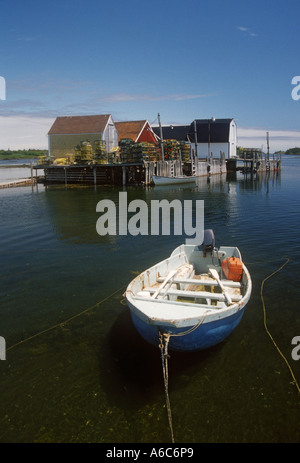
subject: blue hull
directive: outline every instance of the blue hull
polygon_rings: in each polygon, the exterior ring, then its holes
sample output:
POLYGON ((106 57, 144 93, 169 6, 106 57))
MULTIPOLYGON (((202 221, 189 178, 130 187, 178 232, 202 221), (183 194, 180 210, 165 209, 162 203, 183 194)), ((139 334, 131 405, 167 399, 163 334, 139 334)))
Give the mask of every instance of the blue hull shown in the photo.
MULTIPOLYGON (((224 318, 208 323, 204 323, 187 335, 179 336, 170 336, 169 349, 176 351, 194 351, 203 350, 218 344, 228 337, 235 329, 241 320, 245 308, 242 308, 234 314, 228 317, 224 318)), ((169 327, 160 326, 160 327, 151 324, 147 324, 131 311, 131 317, 134 325, 141 336, 149 343, 157 347, 159 344, 159 338, 158 331, 169 333, 174 334, 186 331, 191 327, 180 329, 169 327)))

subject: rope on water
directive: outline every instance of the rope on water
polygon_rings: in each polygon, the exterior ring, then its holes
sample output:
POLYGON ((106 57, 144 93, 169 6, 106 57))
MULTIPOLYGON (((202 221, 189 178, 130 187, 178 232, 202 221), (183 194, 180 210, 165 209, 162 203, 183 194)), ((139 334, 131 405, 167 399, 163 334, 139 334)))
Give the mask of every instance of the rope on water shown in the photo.
POLYGON ((290 372, 293 379, 293 383, 295 384, 299 394, 300 392, 300 388, 292 369, 287 359, 281 351, 273 337, 268 328, 267 323, 266 309, 264 300, 263 295, 263 289, 265 282, 273 276, 280 271, 287 265, 290 260, 288 257, 284 264, 279 267, 278 269, 273 272, 262 281, 260 293, 262 302, 263 310, 264 322, 264 326, 267 333, 278 352, 281 357, 282 357, 288 368, 290 372))
POLYGON ((39 332, 34 334, 31 336, 22 340, 11 346, 6 349, 7 351, 11 350, 19 345, 24 343, 37 337, 50 331, 56 329, 54 328, 62 327, 67 324, 74 319, 96 308, 109 299, 119 292, 124 289, 125 285, 121 287, 103 299, 92 306, 89 307, 81 312, 76 314, 69 318, 61 322, 54 325, 39 332))
POLYGON ((279 354, 283 359, 287 366, 291 374, 299 394, 300 394, 300 388, 292 369, 287 359, 279 348, 277 344, 269 330, 267 324, 267 315, 265 303, 263 295, 263 288, 266 281, 285 267, 290 260, 288 257, 287 260, 278 269, 273 272, 263 280, 261 285, 260 292, 260 296, 262 301, 264 318, 264 326, 266 331, 272 342, 276 348, 279 354))

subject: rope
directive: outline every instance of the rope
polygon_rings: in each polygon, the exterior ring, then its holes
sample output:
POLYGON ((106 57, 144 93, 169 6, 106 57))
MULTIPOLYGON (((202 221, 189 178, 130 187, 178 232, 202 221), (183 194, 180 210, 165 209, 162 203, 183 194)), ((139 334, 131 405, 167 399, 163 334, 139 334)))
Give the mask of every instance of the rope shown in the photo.
POLYGON ((168 357, 169 359, 168 351, 168 347, 170 336, 169 334, 165 333, 163 334, 159 333, 160 341, 159 348, 160 346, 161 352, 162 365, 163 373, 164 383, 166 402, 168 417, 169 425, 171 433, 171 438, 173 444, 175 442, 174 437, 172 419, 172 415, 170 402, 168 390, 168 357))
POLYGON ((11 350, 19 345, 24 343, 35 338, 52 330, 53 330, 58 327, 62 327, 67 324, 71 321, 80 316, 98 307, 103 303, 112 297, 124 288, 124 284, 123 286, 112 293, 103 299, 92 306, 73 316, 65 320, 35 334, 23 340, 22 340, 11 346, 6 349, 7 351, 11 350))
POLYGON ((172 443, 175 443, 174 436, 172 418, 172 414, 168 388, 169 375, 168 374, 168 359, 171 357, 168 353, 168 347, 171 336, 176 337, 184 336, 191 333, 199 327, 205 319, 207 312, 205 312, 200 320, 193 326, 189 329, 183 332, 177 333, 161 333, 159 330, 159 336, 160 342, 159 347, 161 351, 162 366, 163 372, 164 385, 166 401, 167 411, 172 443))
POLYGON ((291 259, 287 258, 286 262, 283 265, 273 272, 262 281, 260 293, 263 307, 264 322, 264 326, 267 333, 274 345, 280 355, 283 359, 287 366, 290 372, 293 379, 293 381, 297 388, 299 394, 300 392, 300 388, 290 365, 288 361, 278 346, 270 332, 267 326, 266 308, 263 296, 263 289, 265 282, 277 273, 282 270, 289 261, 291 259))

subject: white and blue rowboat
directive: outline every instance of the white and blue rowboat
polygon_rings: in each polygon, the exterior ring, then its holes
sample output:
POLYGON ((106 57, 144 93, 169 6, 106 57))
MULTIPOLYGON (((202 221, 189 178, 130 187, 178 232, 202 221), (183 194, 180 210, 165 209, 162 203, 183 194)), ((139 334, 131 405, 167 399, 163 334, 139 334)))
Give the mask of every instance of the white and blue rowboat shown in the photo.
POLYGON ((202 350, 218 344, 228 337, 240 322, 251 294, 252 286, 251 278, 246 266, 242 262, 242 273, 240 281, 227 280, 224 276, 222 270, 222 260, 232 257, 242 260, 240 250, 236 247, 221 246, 218 250, 214 246, 214 238, 212 230, 205 230, 205 243, 201 246, 187 245, 183 244, 176 248, 169 257, 141 273, 128 285, 125 295, 130 311, 133 323, 140 335, 152 345, 158 346, 161 334, 169 334, 169 349, 180 351, 191 351, 202 350))

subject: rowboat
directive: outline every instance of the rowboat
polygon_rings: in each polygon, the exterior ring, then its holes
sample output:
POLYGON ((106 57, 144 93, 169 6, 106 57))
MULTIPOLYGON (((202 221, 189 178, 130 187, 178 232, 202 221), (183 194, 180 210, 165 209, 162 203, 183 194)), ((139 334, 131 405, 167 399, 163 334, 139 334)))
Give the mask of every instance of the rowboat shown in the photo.
POLYGON ((126 299, 134 326, 142 337, 152 345, 158 346, 162 336, 168 336, 169 349, 177 351, 194 351, 206 349, 220 343, 228 337, 238 325, 242 318, 246 305, 250 298, 252 289, 252 284, 249 272, 242 260, 241 253, 237 247, 221 246, 218 250, 214 245, 214 236, 212 230, 205 230, 203 244, 199 246, 183 244, 177 247, 170 256, 143 272, 130 282, 125 293, 126 299), (226 269, 227 262, 233 262, 234 268, 239 268, 239 272, 235 273, 231 270, 226 269))
POLYGON ((171 177, 165 176, 161 176, 153 175, 152 178, 155 185, 167 185, 178 184, 195 183, 196 181, 196 176, 175 176, 171 177))

